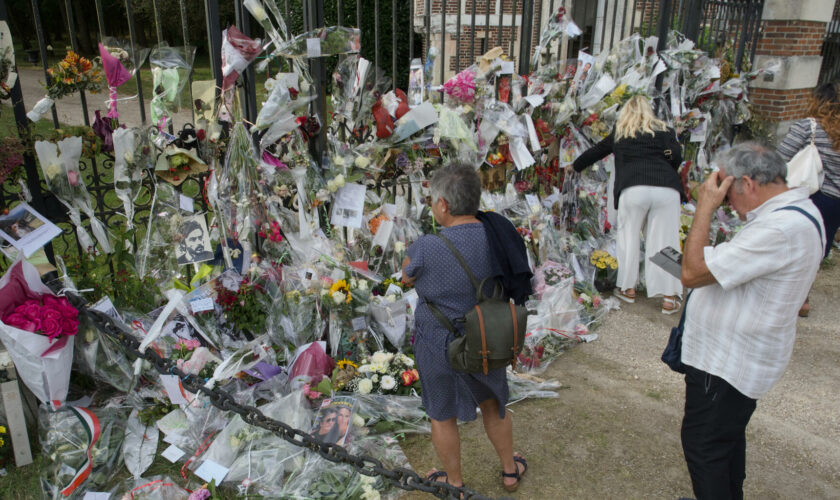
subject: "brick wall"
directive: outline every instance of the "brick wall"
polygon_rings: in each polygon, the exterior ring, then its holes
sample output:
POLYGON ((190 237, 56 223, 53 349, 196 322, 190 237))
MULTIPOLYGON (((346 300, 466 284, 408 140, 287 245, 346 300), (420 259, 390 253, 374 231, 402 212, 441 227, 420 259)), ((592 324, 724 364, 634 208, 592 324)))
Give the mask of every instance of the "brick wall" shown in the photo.
POLYGON ((750 100, 754 103, 756 111, 764 118, 773 122, 779 122, 799 119, 805 117, 809 99, 813 89, 794 89, 784 90, 757 88, 752 88, 750 91, 750 100))
POLYGON ((763 21, 763 34, 759 40, 756 49, 756 55, 785 56, 811 56, 820 55, 825 32, 825 23, 806 21, 763 21))

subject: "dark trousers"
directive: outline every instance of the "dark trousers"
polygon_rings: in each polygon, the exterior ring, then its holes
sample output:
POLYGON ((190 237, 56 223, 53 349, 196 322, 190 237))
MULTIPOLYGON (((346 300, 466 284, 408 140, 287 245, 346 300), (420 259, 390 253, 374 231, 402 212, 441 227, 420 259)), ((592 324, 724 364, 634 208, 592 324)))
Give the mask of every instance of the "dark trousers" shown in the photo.
POLYGON ((686 365, 686 402, 681 434, 684 453, 691 478, 694 493, 697 500, 743 500, 742 488, 745 477, 745 429, 756 406, 756 401, 742 394, 723 379, 686 365))
POLYGON ((826 244, 824 257, 828 256, 830 250, 836 233, 840 227, 840 199, 834 198, 818 191, 811 196, 811 201, 815 204, 822 216, 826 234, 826 244))

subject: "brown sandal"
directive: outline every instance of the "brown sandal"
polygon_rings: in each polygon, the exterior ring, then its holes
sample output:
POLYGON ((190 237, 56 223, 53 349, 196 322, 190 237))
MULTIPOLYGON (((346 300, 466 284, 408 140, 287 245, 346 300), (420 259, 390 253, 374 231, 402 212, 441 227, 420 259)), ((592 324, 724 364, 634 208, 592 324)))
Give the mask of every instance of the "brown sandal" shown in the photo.
POLYGON ((517 479, 516 483, 510 485, 503 482, 504 488, 509 492, 513 492, 517 490, 523 477, 527 471, 528 467, 527 462, 524 457, 516 453, 513 458, 516 471, 512 473, 506 473, 502 470, 501 474, 503 478, 513 478, 517 479), (522 464, 523 467, 521 473, 518 464, 522 464))

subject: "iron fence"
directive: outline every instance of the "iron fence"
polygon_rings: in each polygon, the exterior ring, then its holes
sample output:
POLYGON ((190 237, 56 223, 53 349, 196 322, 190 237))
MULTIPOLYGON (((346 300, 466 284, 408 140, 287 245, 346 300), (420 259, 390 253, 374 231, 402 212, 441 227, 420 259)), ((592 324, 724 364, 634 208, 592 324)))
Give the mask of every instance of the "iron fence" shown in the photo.
MULTIPOLYGON (((478 56, 498 45, 517 63, 517 73, 528 74, 541 27, 562 7, 583 32, 576 39, 558 38, 549 49, 554 62, 573 59, 581 49, 597 56, 634 32, 647 36, 678 29, 711 53, 723 47, 734 51, 737 66, 752 56, 760 34, 761 0, 408 0, 276 0, 293 34, 329 25, 361 26, 362 55, 390 76, 395 87, 406 88, 410 61, 419 57, 425 62, 430 47, 438 48, 434 83, 442 84, 449 76, 473 63, 478 56)), ((218 88, 222 84, 221 55, 222 29, 226 23, 235 24, 246 36, 265 37, 261 27, 254 28, 241 0, 235 0, 221 13, 219 0, 178 0, 178 22, 162 18, 163 0, 150 0, 152 8, 155 41, 186 45, 199 41, 204 47, 203 60, 207 60, 218 88), (189 25, 201 13, 186 6, 203 6, 204 40, 191 40, 189 25)), ((81 160, 80 171, 95 203, 95 213, 109 228, 117 227, 125 221, 113 196, 113 155, 103 154, 81 160)), ((31 193, 33 206, 62 227, 63 249, 86 250, 79 247, 63 206, 44 188, 31 149, 25 154, 26 186, 31 193)), ((127 37, 134 50, 139 34, 134 12, 136 0, 111 1, 106 15, 102 0, 94 0, 98 36, 127 37)), ((331 81, 328 75, 339 58, 313 58, 308 63, 319 96, 311 111, 319 116, 322 124, 328 123, 327 102, 331 81)), ((243 117, 253 123, 257 114, 256 74, 252 66, 244 73, 239 83, 243 117)), ((49 81, 47 44, 42 21, 41 0, 30 0, 31 27, 36 37, 45 80, 49 81)), ((40 137, 32 137, 18 83, 13 91, 16 119, 21 136, 28 145, 40 137)), ((134 220, 140 228, 149 216, 154 180, 147 177, 137 203, 134 220)), ((74 15, 73 0, 63 1, 65 30, 72 49, 79 51, 78 22, 74 15)), ((15 203, 21 196, 21 186, 5 186, 0 189, 0 209, 15 203)), ((138 71, 134 81, 142 126, 149 127, 141 77, 138 71)), ((201 191, 203 177, 189 179, 178 188, 193 196, 201 191)), ((317 161, 325 148, 324 126, 312 149, 317 161)), ((91 124, 84 92, 79 93, 84 124, 91 124)), ((190 130, 191 124, 176 132, 170 122, 170 132, 178 136, 190 130)), ((54 128, 59 128, 58 116, 53 106, 52 117, 54 128)), ((189 95, 192 81, 191 73, 184 93, 189 95)), ((664 36, 660 36, 660 47, 664 46, 664 36)), ((4 16, 6 4, 0 0, 4 16)), ((207 209, 201 196, 197 200, 207 209)))
POLYGON ((840 0, 838 0, 835 5, 833 17, 826 27, 826 32, 821 51, 822 59, 822 64, 818 83, 821 84, 838 81, 840 78, 840 0))

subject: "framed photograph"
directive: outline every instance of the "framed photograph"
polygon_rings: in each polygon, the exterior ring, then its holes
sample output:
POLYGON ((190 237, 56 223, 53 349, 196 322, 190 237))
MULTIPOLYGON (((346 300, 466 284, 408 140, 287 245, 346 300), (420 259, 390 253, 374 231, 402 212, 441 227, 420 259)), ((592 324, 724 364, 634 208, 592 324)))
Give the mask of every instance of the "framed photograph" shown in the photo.
POLYGON ((323 400, 311 432, 313 436, 327 443, 334 443, 340 445, 345 445, 350 437, 352 424, 352 419, 356 406, 356 399, 349 396, 338 396, 323 400))
POLYGON ((208 230, 205 218, 203 214, 199 214, 184 218, 180 229, 181 239, 176 248, 176 256, 178 263, 182 265, 208 261, 214 258, 208 230))
POLYGON ((15 207, 7 214, 0 217, 0 236, 10 245, 23 252, 27 258, 61 233, 61 229, 47 219, 26 203, 21 203, 15 207))
POLYGON ((577 68, 573 82, 573 94, 576 94, 583 89, 592 71, 595 60, 593 56, 582 51, 579 51, 577 61, 577 68))

